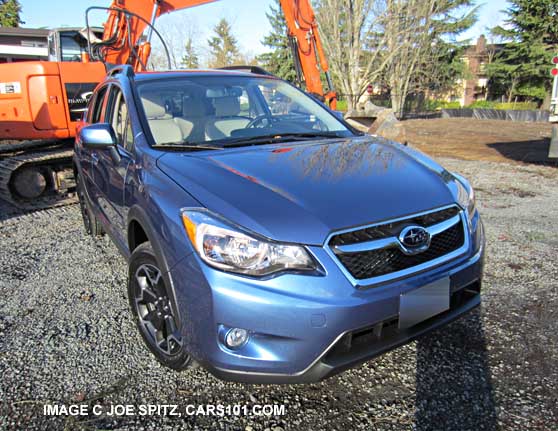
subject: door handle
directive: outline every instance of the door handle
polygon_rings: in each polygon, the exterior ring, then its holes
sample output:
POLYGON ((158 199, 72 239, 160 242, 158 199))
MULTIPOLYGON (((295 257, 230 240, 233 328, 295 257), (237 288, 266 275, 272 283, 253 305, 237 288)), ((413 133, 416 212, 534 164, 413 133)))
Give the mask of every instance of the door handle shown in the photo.
POLYGON ((93 165, 97 166, 99 162, 99 158, 97 154, 95 153, 94 152, 91 156, 91 158, 93 165))

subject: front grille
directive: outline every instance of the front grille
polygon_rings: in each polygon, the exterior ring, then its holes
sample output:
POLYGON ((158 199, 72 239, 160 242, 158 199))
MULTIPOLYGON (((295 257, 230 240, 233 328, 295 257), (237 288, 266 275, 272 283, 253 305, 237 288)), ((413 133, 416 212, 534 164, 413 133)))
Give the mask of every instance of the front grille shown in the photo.
MULTIPOLYGON (((432 236, 430 246, 427 250, 419 254, 413 255, 406 254, 397 246, 357 252, 347 252, 335 251, 336 256, 349 273, 357 280, 362 280, 385 275, 414 267, 444 256, 462 247, 465 240, 464 224, 460 221, 444 231, 432 236)), ((415 224, 427 227, 440 223, 458 214, 459 210, 455 206, 451 208, 421 216, 342 234, 333 237, 330 242, 330 246, 352 244, 368 241, 384 238, 397 237, 402 229, 408 224, 415 224)))
POLYGON ((451 218, 459 213, 458 207, 450 207, 445 209, 413 217, 406 219, 365 228, 336 235, 330 241, 330 246, 359 243, 373 240, 391 237, 399 235, 400 231, 407 225, 414 224, 425 227, 431 226, 451 218))

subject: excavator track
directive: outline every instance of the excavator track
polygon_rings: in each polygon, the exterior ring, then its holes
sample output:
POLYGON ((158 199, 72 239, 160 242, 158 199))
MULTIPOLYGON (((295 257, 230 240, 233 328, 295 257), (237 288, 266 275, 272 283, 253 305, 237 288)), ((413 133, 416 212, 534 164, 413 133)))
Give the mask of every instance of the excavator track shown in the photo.
POLYGON ((0 156, 7 154, 11 154, 13 155, 19 152, 25 151, 29 151, 35 149, 40 149, 44 150, 50 148, 57 147, 61 147, 61 142, 53 140, 35 140, 15 141, 11 140, 9 141, 0 141, 0 156))
POLYGON ((72 168, 72 162, 73 150, 58 146, 45 150, 49 143, 32 141, 25 141, 20 143, 0 145, 0 197, 21 210, 32 211, 67 205, 77 201, 75 194, 75 181, 72 168), (43 151, 32 151, 39 149, 43 151))

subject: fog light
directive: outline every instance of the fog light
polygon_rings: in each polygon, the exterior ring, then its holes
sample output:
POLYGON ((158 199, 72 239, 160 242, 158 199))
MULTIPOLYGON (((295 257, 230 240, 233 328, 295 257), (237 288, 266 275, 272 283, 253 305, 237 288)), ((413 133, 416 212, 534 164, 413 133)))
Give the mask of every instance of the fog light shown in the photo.
POLYGON ((227 347, 232 349, 236 349, 244 345, 248 341, 249 335, 248 331, 244 329, 238 328, 231 328, 227 333, 225 337, 225 343, 227 347))

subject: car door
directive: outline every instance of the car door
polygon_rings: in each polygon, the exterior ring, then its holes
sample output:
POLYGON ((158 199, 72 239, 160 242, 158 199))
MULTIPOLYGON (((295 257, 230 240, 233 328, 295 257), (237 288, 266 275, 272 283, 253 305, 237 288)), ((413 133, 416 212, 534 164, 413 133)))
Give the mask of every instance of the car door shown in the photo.
POLYGON ((124 193, 128 168, 133 160, 133 135, 128 112, 128 108, 122 90, 114 83, 110 89, 106 104, 104 122, 110 124, 114 130, 117 141, 117 148, 98 150, 97 159, 93 159, 95 164, 94 175, 96 187, 98 191, 98 200, 99 208, 108 221, 108 228, 114 239, 120 242, 125 248, 126 242, 125 234, 126 230, 124 204, 124 193))

